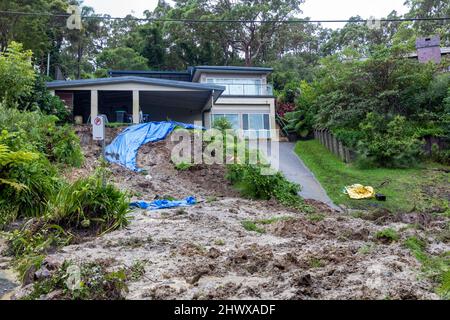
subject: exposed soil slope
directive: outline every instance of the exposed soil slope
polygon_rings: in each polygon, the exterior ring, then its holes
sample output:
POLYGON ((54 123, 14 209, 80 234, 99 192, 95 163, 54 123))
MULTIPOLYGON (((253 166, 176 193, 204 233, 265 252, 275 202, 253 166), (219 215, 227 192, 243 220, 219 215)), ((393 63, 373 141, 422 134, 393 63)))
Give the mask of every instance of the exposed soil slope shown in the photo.
MULTIPOLYGON (((188 171, 178 172, 169 159, 171 144, 164 141, 143 146, 137 160, 146 173, 134 173, 115 165, 111 166, 113 181, 123 189, 130 191, 135 199, 151 200, 158 196, 180 198, 193 195, 201 202, 190 208, 150 211, 136 210, 132 213, 133 219, 128 229, 116 231, 80 244, 68 246, 47 257, 48 264, 57 265, 68 259, 77 262, 95 261, 101 259, 110 261, 111 267, 130 266, 139 261, 145 263, 145 275, 129 285, 128 299, 386 299, 435 299, 434 284, 420 274, 421 265, 402 244, 402 240, 411 235, 423 236, 436 253, 449 251, 448 239, 440 243, 433 235, 441 234, 446 222, 436 217, 427 218, 426 231, 407 227, 412 223, 421 223, 423 219, 412 214, 408 216, 377 216, 366 219, 355 218, 345 213, 337 213, 320 203, 312 203, 320 214, 307 214, 284 208, 272 201, 253 201, 240 198, 224 178, 224 168, 220 166, 199 166, 188 171), (391 243, 376 240, 375 234, 388 226, 400 232, 401 240, 391 243), (246 230, 242 225, 245 220, 258 221, 263 233, 246 230)), ((100 149, 85 142, 86 166, 67 174, 70 179, 89 174, 96 165, 100 149)), ((16 298, 28 291, 30 286, 17 293, 16 298)))

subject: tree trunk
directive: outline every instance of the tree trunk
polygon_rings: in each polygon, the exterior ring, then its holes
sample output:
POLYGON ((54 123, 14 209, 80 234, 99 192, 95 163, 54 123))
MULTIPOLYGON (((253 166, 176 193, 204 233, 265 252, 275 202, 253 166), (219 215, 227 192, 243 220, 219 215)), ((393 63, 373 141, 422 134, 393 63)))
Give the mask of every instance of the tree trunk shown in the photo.
POLYGON ((250 46, 245 46, 245 52, 244 50, 245 56, 245 65, 248 67, 252 66, 252 59, 250 49, 251 51, 250 46))
POLYGON ((77 79, 80 79, 81 75, 81 65, 82 51, 82 47, 81 43, 79 43, 77 55, 77 79))

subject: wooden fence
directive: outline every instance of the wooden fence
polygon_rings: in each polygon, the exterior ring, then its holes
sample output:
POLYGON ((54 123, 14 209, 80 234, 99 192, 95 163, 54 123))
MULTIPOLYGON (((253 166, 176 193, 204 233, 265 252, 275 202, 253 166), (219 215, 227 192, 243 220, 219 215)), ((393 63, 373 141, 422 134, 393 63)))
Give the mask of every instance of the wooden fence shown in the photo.
POLYGON ((352 163, 356 158, 356 154, 354 151, 343 145, 343 143, 335 137, 332 133, 325 129, 319 130, 315 129, 314 132, 314 138, 320 141, 320 143, 326 147, 329 151, 333 153, 346 163, 352 163))
MULTIPOLYGON (((352 163, 356 158, 356 152, 344 146, 342 142, 335 137, 332 133, 325 129, 317 130, 317 128, 314 132, 314 138, 320 141, 320 143, 326 147, 329 151, 333 153, 346 163, 352 163)), ((425 155, 430 157, 432 154, 432 146, 436 145, 439 151, 447 150, 449 146, 449 139, 442 138, 438 137, 424 137, 423 140, 423 144, 422 148, 425 155)))
POLYGON ((423 139, 424 142, 423 147, 423 151, 427 156, 431 156, 432 154, 433 149, 433 145, 437 145, 437 150, 441 151, 449 149, 450 139, 442 137, 438 137, 428 136, 424 138, 423 139))

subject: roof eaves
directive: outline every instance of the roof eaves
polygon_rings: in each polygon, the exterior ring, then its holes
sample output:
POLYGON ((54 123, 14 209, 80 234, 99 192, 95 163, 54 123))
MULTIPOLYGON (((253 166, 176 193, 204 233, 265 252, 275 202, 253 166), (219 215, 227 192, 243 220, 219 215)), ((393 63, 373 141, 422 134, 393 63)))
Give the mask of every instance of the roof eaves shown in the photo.
POLYGON ((48 88, 67 88, 79 86, 86 86, 98 84, 107 84, 128 82, 150 84, 174 87, 180 88, 193 89, 199 89, 214 90, 222 92, 225 91, 225 87, 217 85, 211 84, 197 83, 193 83, 184 81, 150 78, 131 76, 125 76, 123 77, 114 77, 108 78, 90 79, 76 80, 62 81, 58 80, 58 81, 47 82, 46 84, 48 88))

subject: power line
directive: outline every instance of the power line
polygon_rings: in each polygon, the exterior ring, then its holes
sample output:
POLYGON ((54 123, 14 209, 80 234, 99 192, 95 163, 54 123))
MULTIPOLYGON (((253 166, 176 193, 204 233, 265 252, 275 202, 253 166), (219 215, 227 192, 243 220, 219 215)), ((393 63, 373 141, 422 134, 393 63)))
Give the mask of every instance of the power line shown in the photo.
MULTIPOLYGON (((360 22, 366 23, 374 20, 370 19, 363 19, 341 20, 340 19, 324 20, 293 19, 287 20, 238 20, 228 19, 224 20, 212 19, 172 19, 150 18, 124 17, 96 16, 81 16, 82 19, 116 20, 138 21, 147 22, 169 22, 192 23, 259 23, 263 24, 274 23, 280 23, 293 24, 298 23, 302 24, 311 23, 362 23, 360 22)), ((60 17, 67 18, 71 16, 70 14, 57 14, 38 12, 1 11, 0 14, 19 16, 28 16, 51 17, 60 17)), ((378 19, 375 21, 386 22, 403 22, 426 21, 443 21, 450 20, 450 17, 429 17, 427 18, 402 18, 382 19, 378 19)))

